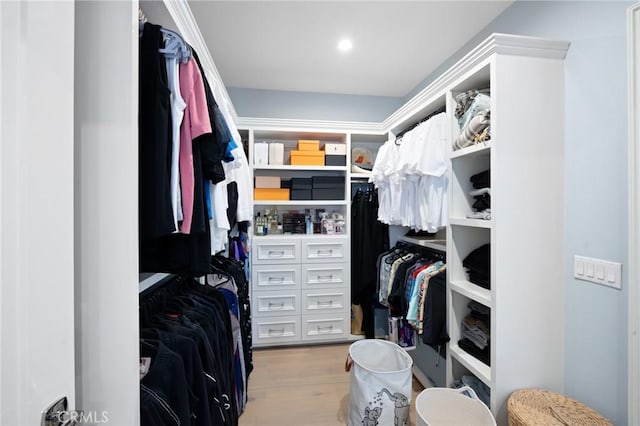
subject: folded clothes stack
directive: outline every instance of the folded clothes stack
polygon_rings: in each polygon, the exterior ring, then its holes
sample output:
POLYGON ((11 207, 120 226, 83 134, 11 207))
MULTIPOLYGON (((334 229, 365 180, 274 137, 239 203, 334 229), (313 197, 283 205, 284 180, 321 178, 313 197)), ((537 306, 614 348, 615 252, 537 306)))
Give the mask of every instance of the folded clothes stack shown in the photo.
POLYGON ((487 170, 471 176, 470 180, 472 183, 474 189, 469 193, 475 200, 472 206, 473 211, 467 215, 467 218, 490 220, 491 218, 491 199, 490 176, 490 171, 487 170))
POLYGON ((475 301, 471 301, 468 305, 470 312, 462 321, 462 338, 458 342, 459 347, 489 366, 490 364, 490 309, 487 307, 475 301))
POLYGON ((463 267, 466 269, 469 281, 482 287, 490 290, 490 244, 486 244, 477 248, 471 252, 467 256, 463 261, 463 267))
POLYGON ((456 105, 454 114, 458 121, 460 132, 459 136, 454 139, 453 144, 454 150, 464 148, 490 139, 490 94, 489 89, 483 89, 477 90, 473 89, 458 94, 455 99, 456 105))

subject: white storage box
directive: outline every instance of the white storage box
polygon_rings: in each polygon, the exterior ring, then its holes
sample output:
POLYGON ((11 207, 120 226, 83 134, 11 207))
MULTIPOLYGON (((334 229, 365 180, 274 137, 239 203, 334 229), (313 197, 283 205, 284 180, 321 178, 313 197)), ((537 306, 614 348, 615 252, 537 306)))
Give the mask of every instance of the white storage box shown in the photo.
POLYGON ((281 180, 279 176, 255 176, 255 188, 281 188, 281 180))
POLYGON ((269 143, 269 165, 284 165, 284 143, 269 143))
POLYGON ((269 164, 269 146, 266 142, 254 143, 254 165, 265 165, 269 164))
POLYGON ((330 155, 346 155, 346 145, 342 143, 326 143, 325 142, 324 147, 325 154, 330 155))

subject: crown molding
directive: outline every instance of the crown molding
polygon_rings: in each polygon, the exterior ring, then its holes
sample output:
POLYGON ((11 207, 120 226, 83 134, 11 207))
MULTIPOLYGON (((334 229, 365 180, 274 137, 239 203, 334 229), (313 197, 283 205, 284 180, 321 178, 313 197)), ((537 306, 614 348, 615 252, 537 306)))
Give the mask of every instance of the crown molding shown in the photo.
POLYGON ((445 91, 451 87, 460 76, 476 67, 495 53, 512 55, 516 55, 554 59, 564 59, 571 43, 564 41, 556 41, 533 37, 529 37, 498 33, 494 33, 468 53, 421 91, 383 121, 382 125, 388 131, 397 128, 402 127, 403 123, 415 116, 418 111, 442 97, 445 91))
POLYGON ((494 33, 484 41, 490 45, 491 53, 496 53, 553 59, 565 59, 570 43, 567 41, 550 40, 541 38, 498 33, 494 33))
POLYGON ((343 133, 380 134, 387 133, 381 123, 365 122, 337 121, 315 120, 289 119, 266 118, 246 117, 238 117, 237 124, 240 129, 296 130, 307 131, 335 131, 343 133))

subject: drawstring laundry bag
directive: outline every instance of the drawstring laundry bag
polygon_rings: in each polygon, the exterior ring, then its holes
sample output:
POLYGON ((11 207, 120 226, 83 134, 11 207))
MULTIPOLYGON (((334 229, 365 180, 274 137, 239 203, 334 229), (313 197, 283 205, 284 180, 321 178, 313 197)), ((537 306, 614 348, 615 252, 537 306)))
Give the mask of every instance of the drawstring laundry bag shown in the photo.
POLYGON ((350 384, 349 405, 347 426, 373 426, 380 425, 409 426, 410 405, 412 393, 412 359, 399 345, 385 340, 366 339, 354 342, 350 347, 345 367, 346 371, 350 371, 350 384))

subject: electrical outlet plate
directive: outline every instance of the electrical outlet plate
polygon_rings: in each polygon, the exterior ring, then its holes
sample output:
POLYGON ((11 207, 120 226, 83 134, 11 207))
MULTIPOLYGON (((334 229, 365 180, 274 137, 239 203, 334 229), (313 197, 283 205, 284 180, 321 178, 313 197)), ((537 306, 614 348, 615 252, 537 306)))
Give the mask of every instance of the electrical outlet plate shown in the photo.
POLYGON ((621 289, 621 263, 613 262, 597 259, 574 255, 574 278, 599 284, 617 289, 621 289))

